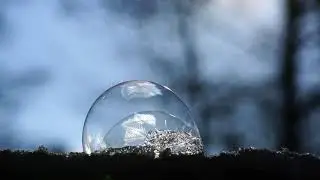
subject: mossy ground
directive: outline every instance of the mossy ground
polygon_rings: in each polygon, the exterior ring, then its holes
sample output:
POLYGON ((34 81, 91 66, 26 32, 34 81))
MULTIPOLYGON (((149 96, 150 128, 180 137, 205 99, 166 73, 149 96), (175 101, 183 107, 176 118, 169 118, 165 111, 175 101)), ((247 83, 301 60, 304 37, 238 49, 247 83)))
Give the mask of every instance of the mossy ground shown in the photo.
POLYGON ((149 155, 127 154, 120 154, 111 156, 104 154, 93 154, 89 156, 83 153, 70 153, 66 154, 50 153, 44 148, 40 148, 39 150, 30 152, 4 150, 0 152, 0 166, 1 168, 0 179, 56 179, 103 179, 107 180, 130 179, 137 179, 141 180, 146 179, 150 180, 159 179, 183 179, 233 179, 237 178, 254 179, 261 179, 259 178, 272 179, 320 179, 320 158, 309 154, 299 154, 286 151, 275 151, 251 149, 241 149, 237 151, 222 153, 216 156, 208 157, 202 155, 192 156, 174 156, 168 157, 164 155, 160 158, 154 159, 149 155))

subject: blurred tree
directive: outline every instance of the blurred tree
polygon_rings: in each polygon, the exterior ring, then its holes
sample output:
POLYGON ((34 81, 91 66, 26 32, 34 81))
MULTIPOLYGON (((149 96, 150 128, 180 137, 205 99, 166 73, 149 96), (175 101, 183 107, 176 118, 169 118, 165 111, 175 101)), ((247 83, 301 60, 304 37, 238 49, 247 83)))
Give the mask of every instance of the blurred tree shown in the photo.
MULTIPOLYGON (((183 56, 185 59, 185 64, 186 70, 180 73, 178 77, 174 79, 171 79, 171 83, 170 87, 181 92, 185 92, 189 102, 192 107, 196 107, 195 111, 199 114, 200 121, 199 123, 200 127, 199 127, 203 141, 206 147, 213 143, 213 135, 218 135, 211 132, 211 122, 212 118, 221 119, 222 116, 232 116, 233 111, 237 103, 246 98, 253 98, 268 105, 274 103, 275 99, 269 96, 274 86, 270 86, 270 83, 260 85, 254 88, 247 85, 238 86, 234 85, 230 88, 228 84, 215 84, 214 82, 202 79, 199 67, 199 61, 196 49, 195 37, 192 31, 192 27, 191 16, 207 1, 185 1, 172 1, 172 4, 178 17, 178 32, 183 49, 183 56), (218 97, 214 95, 215 93, 220 94, 218 97), (223 95, 221 95, 220 91, 224 91, 223 95)), ((232 132, 225 134, 220 137, 225 143, 228 149, 234 149, 236 145, 238 147, 242 142, 242 135, 232 132)), ((165 69, 173 69, 172 64, 162 63, 162 67, 165 66, 165 69)), ((274 109, 270 108, 266 108, 269 112, 274 109)), ((166 73, 171 72, 167 70, 166 73)))
MULTIPOLYGON (((173 5, 178 17, 178 33, 183 49, 183 55, 185 59, 185 65, 186 69, 185 73, 180 75, 179 83, 173 83, 186 90, 188 100, 193 107, 198 101, 204 102, 202 98, 205 92, 206 84, 201 79, 199 71, 199 62, 197 52, 195 48, 195 44, 194 34, 191 26, 190 18, 197 9, 207 1, 204 0, 200 1, 188 0, 181 0, 177 1, 172 1, 173 5)), ((211 131, 209 118, 210 114, 209 115, 207 110, 200 107, 197 108, 200 113, 201 122, 199 127, 203 142, 205 146, 210 144, 211 140, 210 131, 211 131)))
POLYGON ((319 39, 318 35, 320 34, 320 25, 315 25, 318 32, 309 34, 301 37, 302 28, 303 28, 302 20, 310 20, 302 18, 307 16, 309 11, 316 11, 318 14, 318 19, 320 19, 320 6, 318 0, 316 4, 312 1, 286 0, 285 9, 286 7, 286 18, 284 30, 285 34, 284 39, 283 59, 281 67, 281 85, 283 101, 282 111, 283 129, 279 144, 280 147, 285 147, 291 150, 298 151, 302 151, 302 144, 299 134, 299 129, 302 124, 302 120, 306 120, 316 108, 320 107, 320 97, 319 88, 317 88, 301 98, 299 95, 297 81, 299 73, 298 60, 303 61, 306 59, 298 59, 298 52, 307 45, 306 41, 309 41, 315 37, 319 39))
POLYGON ((297 56, 298 48, 297 40, 299 36, 300 28, 298 20, 302 13, 301 5, 300 1, 296 0, 286 0, 285 8, 286 7, 284 34, 284 41, 283 58, 281 68, 281 73, 280 84, 282 90, 283 104, 282 108, 283 108, 282 118, 283 120, 283 130, 280 142, 280 146, 285 147, 291 150, 299 150, 299 137, 297 133, 297 126, 300 120, 299 115, 299 110, 298 105, 296 100, 297 94, 297 56))
MULTIPOLYGON (((160 1, 165 2, 172 6, 178 18, 178 32, 183 49, 183 56, 185 60, 185 69, 178 72, 175 69, 182 69, 170 61, 151 61, 156 69, 161 71, 169 77, 170 85, 174 89, 185 93, 191 106, 197 105, 196 110, 199 114, 200 118, 200 129, 205 145, 210 144, 212 134, 210 124, 210 120, 217 117, 230 116, 237 105, 243 99, 250 98, 255 100, 262 111, 265 121, 268 126, 273 126, 274 123, 278 125, 277 120, 283 121, 281 128, 277 129, 280 133, 280 138, 277 143, 279 147, 286 147, 292 150, 301 150, 301 141, 300 143, 297 129, 302 119, 320 104, 319 99, 320 95, 316 92, 309 94, 307 98, 303 99, 298 99, 297 77, 299 72, 297 62, 297 55, 301 45, 299 42, 301 24, 300 23, 301 17, 304 13, 306 2, 297 0, 285 0, 285 23, 283 31, 284 35, 281 52, 277 51, 274 47, 275 42, 270 40, 273 38, 266 37, 268 48, 272 50, 265 51, 264 47, 262 52, 256 52, 260 55, 264 53, 272 58, 267 52, 273 51, 276 53, 281 53, 280 70, 280 75, 278 81, 274 83, 273 79, 267 82, 258 83, 254 87, 250 84, 244 85, 238 85, 218 84, 205 80, 200 76, 199 61, 195 45, 194 33, 192 31, 192 26, 190 22, 190 18, 207 0, 198 1, 194 0, 181 0, 171 1, 160 1), (277 87, 279 85, 281 102, 279 102, 277 87), (277 115, 280 113, 282 116, 278 119, 277 115), (219 94, 219 98, 212 94, 219 94)), ((116 2, 105 0, 108 7, 112 7, 116 11, 131 15, 133 17, 142 20, 151 17, 159 11, 159 1, 137 1, 123 0, 116 2)), ((240 144, 241 138, 237 134, 225 135, 226 142, 230 148, 240 144)), ((154 57, 157 59, 162 59, 162 57, 154 57)))

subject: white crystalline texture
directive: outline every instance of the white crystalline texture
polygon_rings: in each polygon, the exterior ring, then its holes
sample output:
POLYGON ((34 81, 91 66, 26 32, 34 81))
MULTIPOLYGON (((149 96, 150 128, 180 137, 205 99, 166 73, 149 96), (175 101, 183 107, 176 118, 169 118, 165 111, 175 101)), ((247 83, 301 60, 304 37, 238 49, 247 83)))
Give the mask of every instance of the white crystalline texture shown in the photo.
POLYGON ((150 131, 147 135, 145 142, 145 145, 148 146, 152 147, 155 151, 156 155, 157 155, 166 150, 169 149, 170 154, 177 155, 192 155, 199 154, 203 153, 203 146, 200 138, 192 136, 190 133, 178 131, 164 130, 162 131, 150 131))
POLYGON ((203 145, 201 139, 192 135, 189 133, 180 131, 162 130, 157 130, 153 131, 149 131, 147 134, 143 145, 137 146, 128 146, 120 148, 109 148, 105 150, 105 153, 112 155, 117 154, 136 153, 141 154, 150 155, 150 153, 154 154, 154 158, 158 158, 160 154, 165 152, 169 155, 195 155, 203 153, 203 145))

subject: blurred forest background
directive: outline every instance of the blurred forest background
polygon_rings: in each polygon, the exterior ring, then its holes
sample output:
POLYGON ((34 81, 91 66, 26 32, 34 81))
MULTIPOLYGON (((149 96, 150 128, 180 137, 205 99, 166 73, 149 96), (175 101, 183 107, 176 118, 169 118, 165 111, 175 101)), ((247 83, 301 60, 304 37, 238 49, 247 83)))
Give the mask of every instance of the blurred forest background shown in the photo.
POLYGON ((134 79, 144 79, 158 82, 169 87, 179 94, 191 109, 197 118, 197 122, 207 150, 211 154, 240 147, 249 147, 277 149, 282 147, 301 152, 320 153, 320 42, 320 0, 128 0, 0 0, 0 148, 23 149, 34 149, 41 145, 46 145, 52 151, 82 151, 81 140, 82 127, 87 112, 97 96, 112 85, 122 81, 134 79))

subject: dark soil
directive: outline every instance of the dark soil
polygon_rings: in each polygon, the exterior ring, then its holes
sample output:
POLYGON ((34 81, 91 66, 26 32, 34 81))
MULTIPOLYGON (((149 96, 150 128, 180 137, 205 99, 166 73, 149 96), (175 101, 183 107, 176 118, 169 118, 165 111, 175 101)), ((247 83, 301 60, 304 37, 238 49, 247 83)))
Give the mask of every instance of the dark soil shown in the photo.
POLYGON ((217 156, 207 157, 203 155, 185 156, 170 156, 170 152, 163 152, 158 159, 154 159, 152 153, 142 155, 137 153, 125 154, 116 154, 112 156, 105 154, 93 154, 89 156, 83 153, 74 153, 64 154, 50 153, 44 148, 40 148, 39 150, 31 152, 6 150, 0 151, 0 180, 11 179, 85 179, 89 180, 98 179, 112 180, 125 179, 153 180, 158 179, 197 179, 212 179, 216 180, 223 179, 259 179, 263 178, 268 179, 311 179, 320 180, 320 159, 310 154, 299 154, 286 151, 276 151, 247 149, 241 149, 238 151, 223 153, 217 156))

